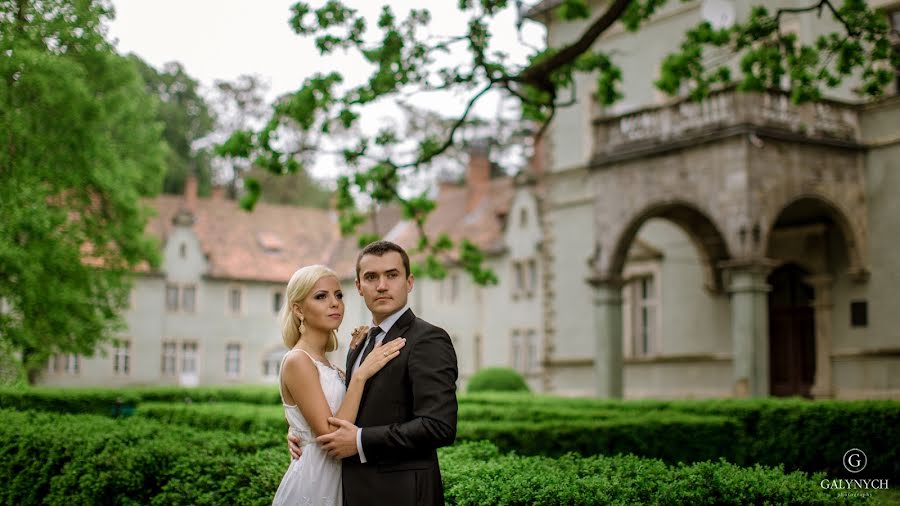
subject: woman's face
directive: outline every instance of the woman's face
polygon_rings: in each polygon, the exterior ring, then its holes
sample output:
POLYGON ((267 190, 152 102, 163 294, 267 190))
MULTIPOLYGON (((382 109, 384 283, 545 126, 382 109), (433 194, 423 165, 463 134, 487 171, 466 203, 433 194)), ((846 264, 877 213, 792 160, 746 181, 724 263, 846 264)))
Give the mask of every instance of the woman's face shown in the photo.
POLYGON ((333 276, 328 275, 319 279, 305 299, 300 302, 300 308, 305 326, 328 331, 336 330, 342 322, 344 311, 343 295, 338 280, 333 276))

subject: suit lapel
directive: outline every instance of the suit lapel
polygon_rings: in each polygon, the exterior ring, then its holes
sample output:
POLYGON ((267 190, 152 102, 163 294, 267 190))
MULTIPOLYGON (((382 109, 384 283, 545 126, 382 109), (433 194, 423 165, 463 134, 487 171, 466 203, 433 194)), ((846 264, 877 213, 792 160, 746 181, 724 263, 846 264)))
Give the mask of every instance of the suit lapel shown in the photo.
MULTIPOLYGON (((415 319, 412 309, 408 308, 400 317, 391 328, 383 340, 382 344, 386 343, 401 336, 409 327, 415 319)), ((349 387, 350 381, 352 377, 352 372, 353 366, 365 347, 365 340, 358 344, 356 348, 349 351, 347 356, 346 371, 345 378, 346 376, 345 386, 349 387)))
POLYGON ((401 336, 411 325, 415 319, 415 315, 413 313, 411 307, 404 312, 391 328, 386 335, 382 342, 383 345, 401 336))

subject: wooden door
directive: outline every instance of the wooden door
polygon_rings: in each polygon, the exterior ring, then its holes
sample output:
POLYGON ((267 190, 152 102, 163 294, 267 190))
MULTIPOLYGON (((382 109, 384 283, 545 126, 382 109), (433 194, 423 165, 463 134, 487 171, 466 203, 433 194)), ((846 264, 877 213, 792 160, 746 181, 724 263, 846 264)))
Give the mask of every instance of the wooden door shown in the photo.
POLYGON ((810 397, 815 371, 815 327, 813 302, 814 294, 812 287, 802 280, 808 274, 801 268, 795 265, 789 264, 778 269, 770 275, 769 282, 772 288, 769 294, 769 341, 770 393, 774 396, 799 396, 810 397))

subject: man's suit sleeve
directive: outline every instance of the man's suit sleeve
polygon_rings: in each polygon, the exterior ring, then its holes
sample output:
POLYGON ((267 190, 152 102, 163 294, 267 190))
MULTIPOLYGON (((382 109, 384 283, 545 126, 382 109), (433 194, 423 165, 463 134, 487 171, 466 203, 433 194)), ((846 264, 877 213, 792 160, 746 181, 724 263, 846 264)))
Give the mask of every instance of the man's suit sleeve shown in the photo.
POLYGON ((446 446, 453 443, 456 435, 457 415, 456 382, 458 373, 456 356, 449 335, 441 329, 433 327, 413 344, 408 360, 408 372, 411 384, 413 400, 413 419, 406 422, 380 426, 366 427, 362 432, 362 444, 368 460, 376 460, 397 450, 421 450, 446 446))

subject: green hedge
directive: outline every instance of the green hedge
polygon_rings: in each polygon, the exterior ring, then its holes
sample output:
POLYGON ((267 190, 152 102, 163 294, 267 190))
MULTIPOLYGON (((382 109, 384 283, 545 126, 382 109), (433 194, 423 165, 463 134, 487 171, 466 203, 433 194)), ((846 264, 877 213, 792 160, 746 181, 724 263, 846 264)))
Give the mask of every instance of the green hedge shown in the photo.
MULTIPOLYGON (((900 475, 900 419, 900 401, 811 401, 796 399, 653 400, 627 401, 559 397, 514 393, 480 393, 460 395, 460 440, 470 440, 490 434, 505 449, 517 449, 522 453, 554 455, 571 450, 588 455, 610 446, 602 438, 594 444, 555 443, 560 434, 576 431, 565 427, 570 422, 590 422, 599 429, 605 423, 630 417, 640 420, 649 413, 685 414, 717 417, 711 424, 721 423, 720 416, 734 420, 739 426, 737 438, 724 444, 716 437, 678 444, 685 448, 684 452, 662 451, 668 441, 686 439, 665 430, 650 443, 629 437, 614 450, 670 459, 672 454, 687 455, 689 450, 701 456, 712 455, 743 465, 758 463, 769 465, 785 464, 786 468, 837 473, 842 471, 841 457, 849 448, 860 448, 869 455, 866 477, 887 477, 900 475), (492 425, 487 422, 509 422, 505 425, 492 425)), ((170 387, 112 390, 108 389, 0 389, 0 406, 21 409, 29 408, 59 412, 114 414, 117 399, 125 404, 143 401, 136 412, 142 416, 206 429, 284 431, 286 426, 276 388, 269 386, 213 387, 193 389, 170 387), (167 405, 145 402, 150 400, 171 401, 167 405)), ((640 433, 659 433, 651 427, 642 427, 640 433)), ((731 436, 735 431, 731 425, 725 432, 731 436)), ((666 415, 659 420, 677 419, 666 415)))
MULTIPOLYGON (((226 432, 192 430, 137 418, 117 420, 90 415, 68 415, 0 410, 0 503, 7 504, 105 504, 194 505, 269 504, 289 462, 282 438, 226 432)), ((526 504, 549 505, 574 504, 805 504, 840 503, 840 498, 817 486, 821 476, 808 477, 800 473, 785 475, 777 469, 741 468, 725 463, 704 463, 685 466, 669 466, 657 460, 629 456, 580 458, 571 454, 557 459, 500 454, 495 445, 482 442, 440 449, 440 459, 448 504, 526 504)))
POLYGON ((467 388, 468 392, 518 392, 522 391, 527 392, 530 390, 522 375, 513 369, 500 367, 490 367, 478 370, 469 380, 467 388))
POLYGON ((145 402, 140 405, 136 411, 136 417, 156 420, 165 423, 186 425, 194 428, 206 430, 223 430, 245 432, 261 431, 287 433, 288 427, 282 406, 263 406, 254 404, 234 403, 192 403, 194 404, 145 402))
POLYGON ((277 386, 273 385, 247 385, 235 387, 140 387, 132 390, 144 401, 157 402, 230 402, 265 405, 281 405, 282 401, 277 386))
POLYGON ((0 388, 0 407, 9 409, 46 411, 56 413, 70 413, 93 414, 108 416, 129 415, 141 398, 132 389, 115 390, 99 388, 93 389, 33 388, 0 388))
POLYGON ((271 504, 271 482, 276 476, 259 477, 255 456, 260 450, 271 449, 266 458, 275 459, 278 454, 284 471, 289 461, 283 438, 218 431, 198 431, 135 418, 118 420, 92 415, 54 414, 43 412, 0 410, 0 482, 0 504, 236 504, 236 498, 246 488, 257 497, 246 504, 271 504), (260 480, 267 482, 266 490, 254 485, 260 480))
POLYGON ((693 462, 718 459, 725 456, 734 461, 741 460, 743 436, 740 425, 736 421, 723 417, 703 417, 681 413, 651 412, 628 417, 588 420, 550 421, 525 423, 515 422, 459 422, 456 441, 490 441, 504 451, 512 451, 527 455, 557 456, 570 452, 586 456, 600 454, 606 455, 629 454, 661 459, 671 462, 693 462))
POLYGON ((810 477, 800 471, 785 475, 780 469, 763 467, 743 468, 725 462, 670 466, 658 460, 626 456, 597 456, 582 458, 570 454, 557 459, 530 456, 501 455, 495 446, 484 442, 464 444, 442 450, 440 456, 447 505, 583 505, 606 504, 616 505, 645 504, 673 505, 822 504, 867 504, 868 498, 842 498, 835 492, 821 489, 818 482, 825 476, 818 474, 810 477))
MULTIPOLYGON (((567 420, 527 421, 476 421, 460 418, 457 434, 457 441, 490 440, 503 450, 530 455, 558 456, 568 452, 575 452, 581 455, 631 453, 647 457, 659 458, 672 462, 692 462, 719 458, 722 454, 733 457, 740 455, 743 438, 740 426, 736 421, 721 416, 701 416, 683 413, 661 412, 618 414, 604 418, 567 420)), ((211 404, 186 404, 143 403, 137 411, 137 416, 167 423, 188 425, 194 428, 227 430, 244 432, 263 431, 273 433, 273 438, 287 431, 287 424, 281 407, 266 407, 254 405, 221 403, 211 404)))

